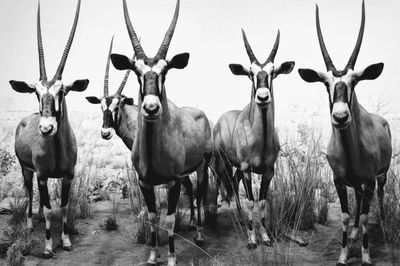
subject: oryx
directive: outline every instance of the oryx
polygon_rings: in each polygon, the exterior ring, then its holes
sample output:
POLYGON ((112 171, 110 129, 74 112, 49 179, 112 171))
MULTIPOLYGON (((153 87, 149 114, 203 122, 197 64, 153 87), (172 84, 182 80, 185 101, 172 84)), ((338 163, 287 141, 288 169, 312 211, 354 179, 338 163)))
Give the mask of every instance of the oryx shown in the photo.
POLYGON ((157 255, 156 250, 156 211, 154 186, 162 184, 169 184, 168 201, 168 210, 166 220, 169 238, 168 265, 176 265, 176 260, 173 231, 175 223, 175 213, 181 187, 181 178, 196 170, 198 184, 196 196, 198 209, 197 216, 197 244, 203 243, 201 216, 201 202, 205 197, 208 183, 208 165, 212 152, 212 142, 209 122, 203 111, 193 108, 179 108, 168 100, 164 83, 168 71, 174 68, 183 69, 188 65, 189 53, 178 54, 170 60, 165 59, 177 22, 179 11, 180 1, 177 0, 174 16, 157 53, 154 57, 147 57, 135 32, 130 20, 125 0, 123 0, 124 17, 136 58, 132 59, 122 55, 114 54, 110 56, 115 67, 120 70, 129 69, 133 70, 137 76, 139 85, 138 107, 139 111, 137 120, 138 126, 132 150, 132 162, 139 176, 141 189, 149 212, 149 219, 151 223, 151 248, 148 264, 156 264, 157 255))
MULTIPOLYGON (((112 38, 107 59, 104 81, 103 97, 99 98, 95 96, 89 96, 85 98, 92 104, 101 104, 103 115, 103 123, 101 131, 101 135, 103 139, 108 140, 112 138, 114 132, 120 137, 128 149, 131 150, 137 130, 137 126, 138 106, 134 104, 133 99, 122 94, 122 93, 131 70, 128 69, 118 89, 115 94, 109 96, 109 73, 110 59, 113 43, 113 38, 112 38)), ((195 217, 193 199, 193 185, 188 175, 182 181, 182 186, 183 184, 189 197, 190 209, 190 224, 194 226, 195 224, 195 217)))
POLYGON ((40 4, 38 4, 37 21, 37 35, 40 75, 39 81, 33 84, 11 80, 10 84, 15 91, 23 93, 35 93, 39 103, 39 112, 24 118, 18 125, 15 138, 15 151, 21 166, 25 184, 29 197, 28 228, 32 228, 32 179, 35 171, 37 175, 40 195, 40 205, 44 207, 44 211, 46 223, 46 233, 44 253, 45 258, 49 258, 53 255, 52 250, 52 241, 50 228, 51 214, 51 208, 48 191, 47 182, 48 178, 62 178, 61 209, 63 218, 62 233, 61 237, 64 250, 71 251, 72 247, 68 234, 67 218, 68 198, 71 182, 74 177, 74 170, 77 159, 77 147, 75 137, 69 122, 65 97, 69 91, 84 91, 87 87, 90 80, 84 79, 75 81, 69 85, 64 85, 61 80, 63 71, 74 36, 78 20, 81 0, 78 0, 73 26, 59 66, 53 79, 47 80, 41 34, 40 17, 40 4))
POLYGON ((331 138, 327 149, 327 159, 333 171, 335 186, 341 203, 343 235, 341 251, 337 265, 346 265, 348 251, 347 242, 347 232, 350 220, 348 206, 346 186, 354 187, 357 204, 357 211, 354 226, 349 239, 356 239, 360 221, 362 226, 362 265, 371 265, 368 244, 368 215, 376 181, 378 181, 378 195, 382 215, 384 187, 392 153, 390 128, 388 122, 380 116, 368 112, 358 101, 354 90, 359 81, 377 79, 383 70, 383 63, 373 64, 360 71, 353 71, 362 41, 365 23, 365 6, 363 0, 362 7, 362 17, 357 41, 354 49, 346 66, 343 70, 337 70, 332 61, 325 46, 320 27, 318 6, 316 6, 316 24, 319 43, 326 66, 328 72, 320 72, 309 69, 299 69, 300 76, 307 82, 322 82, 326 87, 329 97, 332 132, 331 138))
POLYGON ((222 115, 215 126, 213 134, 214 138, 214 154, 216 162, 215 167, 218 179, 223 183, 229 197, 235 192, 238 197, 237 185, 242 178, 249 204, 248 211, 249 222, 248 227, 248 248, 257 248, 255 231, 253 225, 253 219, 254 197, 252 191, 251 173, 261 174, 262 178, 259 196, 259 200, 261 216, 261 224, 260 228, 263 244, 272 245, 267 233, 265 220, 267 192, 274 173, 274 166, 280 147, 278 136, 275 127, 275 107, 273 81, 279 74, 290 74, 295 64, 292 60, 275 66, 274 60, 279 46, 280 34, 278 30, 275 43, 269 56, 264 63, 260 63, 253 53, 244 31, 242 30, 243 41, 250 60, 250 68, 248 69, 239 64, 229 64, 230 69, 234 75, 242 75, 248 77, 251 82, 251 96, 250 103, 241 111, 237 110, 229 111, 222 115), (233 178, 233 167, 238 168, 233 178))

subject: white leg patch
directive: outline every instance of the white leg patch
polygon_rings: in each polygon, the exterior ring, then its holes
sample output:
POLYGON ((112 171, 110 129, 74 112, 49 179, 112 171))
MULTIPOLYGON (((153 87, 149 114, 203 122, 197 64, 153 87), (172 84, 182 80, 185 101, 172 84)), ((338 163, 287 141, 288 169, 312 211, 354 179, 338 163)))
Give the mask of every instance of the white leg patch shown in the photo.
POLYGON ((362 259, 362 263, 372 264, 371 263, 371 259, 369 253, 369 248, 365 249, 364 248, 363 246, 361 249, 362 259))
POLYGON ((359 236, 359 227, 353 227, 352 231, 349 237, 350 240, 353 241, 357 240, 359 236))
POLYGON ((177 258, 175 253, 172 253, 168 252, 168 266, 175 266, 177 263, 177 258))
POLYGON ((152 264, 157 265, 157 252, 156 248, 151 248, 149 258, 147 262, 148 264, 152 264))
POLYGON ((27 227, 29 230, 33 230, 33 224, 32 217, 28 217, 27 220, 27 227))
POLYGON ((348 249, 347 245, 345 248, 341 248, 340 254, 339 258, 338 263, 345 264, 347 264, 348 249))

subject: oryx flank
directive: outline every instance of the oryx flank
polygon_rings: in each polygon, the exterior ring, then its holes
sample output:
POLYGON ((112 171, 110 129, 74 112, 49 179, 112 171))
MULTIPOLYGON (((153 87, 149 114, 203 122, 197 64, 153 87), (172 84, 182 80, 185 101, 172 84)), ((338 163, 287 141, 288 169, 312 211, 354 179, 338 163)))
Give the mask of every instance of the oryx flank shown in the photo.
POLYGON ((263 244, 271 246, 271 241, 267 233, 265 219, 267 190, 274 173, 274 164, 280 149, 279 139, 274 125, 275 115, 273 81, 279 74, 290 74, 295 64, 291 60, 275 67, 274 60, 279 46, 280 34, 278 30, 275 43, 269 56, 264 63, 260 63, 255 56, 249 44, 244 31, 242 30, 244 44, 251 63, 250 70, 239 64, 230 64, 229 67, 233 74, 247 76, 251 82, 251 101, 242 111, 237 110, 229 111, 221 116, 214 128, 214 148, 216 163, 215 168, 218 177, 224 185, 229 197, 235 192, 238 197, 238 183, 242 179, 249 202, 248 211, 249 222, 248 229, 248 248, 257 248, 253 219, 254 199, 252 189, 251 173, 261 174, 262 178, 259 196, 261 219, 260 231, 263 244), (232 178, 233 167, 238 169, 232 178))
POLYGON ((188 65, 189 53, 178 54, 170 60, 165 59, 175 28, 178 18, 180 1, 177 0, 174 16, 156 56, 152 58, 147 57, 138 39, 130 20, 125 0, 123 0, 124 15, 127 28, 135 53, 136 59, 131 59, 122 55, 114 54, 110 56, 115 67, 120 70, 131 69, 136 73, 140 87, 138 99, 139 112, 137 121, 138 127, 132 150, 132 162, 139 175, 140 185, 149 213, 149 220, 151 224, 151 249, 148 264, 157 264, 156 241, 156 210, 154 186, 162 184, 169 184, 168 201, 168 208, 166 220, 169 237, 168 265, 176 265, 176 259, 173 233, 175 222, 175 213, 181 187, 181 178, 196 170, 198 186, 196 195, 198 208, 197 227, 197 244, 203 243, 201 216, 201 203, 206 194, 208 178, 207 168, 212 152, 212 144, 210 126, 207 118, 201 110, 190 108, 179 108, 167 99, 166 91, 164 83, 168 71, 173 68, 182 69, 188 65))
POLYGON ((341 203, 343 235, 342 246, 337 265, 346 265, 348 251, 347 240, 347 232, 350 220, 348 205, 346 186, 354 187, 357 204, 357 211, 353 230, 349 239, 356 239, 360 221, 362 226, 362 265, 371 265, 368 244, 368 215, 371 201, 373 197, 376 181, 378 181, 378 194, 382 215, 382 210, 384 187, 392 153, 391 140, 391 135, 388 123, 385 119, 375 114, 370 113, 359 104, 354 89, 360 80, 375 80, 381 73, 383 69, 383 63, 373 64, 360 71, 353 71, 362 41, 365 22, 365 7, 363 1, 361 24, 356 45, 344 70, 337 70, 332 62, 324 43, 320 27, 318 5, 316 9, 316 24, 319 43, 326 66, 328 72, 320 72, 309 69, 299 69, 300 76, 307 82, 321 82, 325 84, 329 97, 332 131, 331 138, 327 150, 327 158, 334 174, 334 183, 341 203))
POLYGON ((32 229, 32 183, 33 173, 36 172, 39 184, 40 200, 40 205, 44 206, 44 211, 46 223, 46 233, 44 253, 45 258, 52 257, 52 241, 50 228, 51 214, 51 208, 48 191, 47 182, 48 178, 62 178, 62 188, 61 209, 63 218, 62 233, 61 237, 63 248, 68 251, 73 249, 68 234, 67 218, 68 198, 71 182, 74 177, 74 170, 77 158, 77 147, 75 137, 69 122, 68 117, 65 97, 69 91, 84 91, 89 83, 88 79, 78 80, 69 85, 64 85, 61 80, 63 71, 74 36, 78 21, 80 6, 80 0, 78 0, 73 26, 59 66, 53 79, 47 80, 41 34, 40 19, 40 5, 38 5, 37 22, 37 36, 39 57, 40 77, 38 82, 34 84, 11 80, 10 84, 15 91, 23 93, 35 93, 39 102, 39 112, 24 118, 17 127, 15 139, 15 151, 21 165, 26 188, 29 196, 28 227, 32 229))
MULTIPOLYGON (((92 104, 101 104, 103 115, 103 123, 101 133, 102 138, 108 140, 112 138, 114 131, 122 140, 128 149, 131 150, 137 130, 137 125, 138 107, 134 103, 133 99, 125 96, 122 93, 131 70, 128 69, 116 93, 112 95, 109 95, 109 81, 108 83, 109 75, 110 58, 112 50, 113 40, 112 38, 109 50, 106 67, 104 82, 104 94, 102 98, 99 98, 95 96, 89 96, 85 98, 92 104)), ((190 216, 190 223, 195 226, 195 217, 193 199, 193 188, 189 176, 186 176, 182 181, 190 200, 190 207, 191 211, 190 216)))

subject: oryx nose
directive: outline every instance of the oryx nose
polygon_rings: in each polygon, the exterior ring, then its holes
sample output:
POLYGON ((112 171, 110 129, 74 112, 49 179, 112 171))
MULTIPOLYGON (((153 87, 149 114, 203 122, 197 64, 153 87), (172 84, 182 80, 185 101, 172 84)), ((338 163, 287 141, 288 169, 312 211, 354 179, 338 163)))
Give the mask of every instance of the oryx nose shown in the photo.
POLYGON ((343 123, 348 121, 349 115, 346 111, 345 113, 335 113, 333 114, 333 118, 339 123, 343 123))
POLYGON ((265 95, 257 95, 257 99, 262 102, 267 101, 268 101, 269 97, 269 95, 267 94, 265 95))
POLYGON ((52 126, 54 125, 49 125, 47 126, 39 126, 39 129, 43 135, 48 135, 52 132, 54 127, 52 126))
POLYGON ((150 103, 152 104, 148 104, 144 105, 144 110, 150 115, 154 115, 158 113, 159 109, 160 109, 158 105, 156 104, 150 103))

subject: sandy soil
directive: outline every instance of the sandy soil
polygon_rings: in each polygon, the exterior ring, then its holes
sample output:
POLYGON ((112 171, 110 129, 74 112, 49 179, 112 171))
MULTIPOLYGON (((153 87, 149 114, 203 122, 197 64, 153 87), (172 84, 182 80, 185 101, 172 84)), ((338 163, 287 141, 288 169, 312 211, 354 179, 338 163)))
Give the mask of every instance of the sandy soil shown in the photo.
MULTIPOLYGON (((178 265, 262 265, 266 263, 274 265, 334 265, 339 255, 341 234, 340 217, 340 209, 338 204, 331 204, 329 218, 327 226, 317 225, 315 230, 300 233, 309 241, 308 247, 300 247, 296 244, 286 240, 277 240, 272 247, 259 246, 256 250, 250 252, 246 247, 243 235, 235 225, 234 220, 234 213, 232 209, 219 209, 218 223, 214 228, 205 227, 206 243, 203 250, 192 244, 196 232, 183 225, 179 233, 182 238, 177 236, 175 241, 178 260, 178 265)), ((119 227, 117 231, 107 232, 101 228, 107 217, 112 214, 111 202, 100 202, 93 205, 93 218, 84 220, 79 220, 77 224, 79 235, 71 237, 75 249, 70 252, 64 251, 60 245, 60 236, 61 230, 59 222, 52 222, 52 228, 53 244, 55 248, 55 256, 49 260, 42 259, 41 254, 43 249, 44 241, 39 244, 26 259, 26 265, 144 265, 147 259, 148 247, 145 245, 133 243, 133 233, 135 226, 134 217, 130 214, 128 202, 120 202, 117 220, 119 227)), ((384 244, 377 230, 372 230, 373 232, 370 238, 372 259, 375 265, 400 265, 399 255, 400 250, 394 250, 384 244)), ((361 265, 361 241, 359 240, 351 244, 349 255, 349 265, 361 265)), ((37 217, 34 221, 34 235, 44 240, 44 224, 37 217)), ((167 252, 168 246, 164 244, 159 247, 160 265, 166 265, 167 252)), ((0 220, 4 221, 9 217, 0 214, 0 220)), ((5 260, 0 260, 0 264, 5 265, 5 260)))

